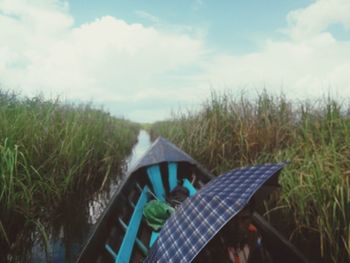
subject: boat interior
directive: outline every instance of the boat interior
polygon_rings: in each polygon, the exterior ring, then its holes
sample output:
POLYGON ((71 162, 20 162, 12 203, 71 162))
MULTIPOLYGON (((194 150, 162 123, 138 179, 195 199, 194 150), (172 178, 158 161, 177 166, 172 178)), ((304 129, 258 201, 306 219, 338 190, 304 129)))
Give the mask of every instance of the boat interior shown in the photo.
POLYGON ((146 256, 150 248, 157 239, 159 232, 153 231, 147 224, 143 216, 143 207, 150 201, 156 199, 165 201, 168 194, 180 184, 188 190, 189 196, 194 195, 198 189, 208 182, 211 178, 207 176, 195 166, 186 162, 163 162, 163 163, 141 168, 131 174, 125 185, 121 187, 121 191, 118 195, 117 202, 118 204, 110 216, 107 224, 110 225, 108 238, 105 242, 104 250, 99 260, 101 262, 141 262, 146 256))
MULTIPOLYGON (((190 196, 207 183, 213 178, 210 174, 200 167, 191 163, 190 162, 164 162, 138 168, 129 175, 119 188, 95 228, 94 233, 84 249, 87 253, 83 253, 77 262, 142 262, 146 257, 150 249, 156 240, 159 232, 154 231, 147 223, 143 214, 144 207, 149 202, 153 200, 167 200, 167 196, 176 186, 181 185, 187 189, 190 196)), ((252 215, 252 221, 259 231, 266 246, 276 262, 308 262, 296 248, 275 229, 258 214, 254 212, 252 215)), ((278 184, 276 176, 274 179, 269 180, 267 186, 256 193, 253 203, 257 200, 266 197, 266 192, 270 192, 270 187, 275 188, 278 184)))

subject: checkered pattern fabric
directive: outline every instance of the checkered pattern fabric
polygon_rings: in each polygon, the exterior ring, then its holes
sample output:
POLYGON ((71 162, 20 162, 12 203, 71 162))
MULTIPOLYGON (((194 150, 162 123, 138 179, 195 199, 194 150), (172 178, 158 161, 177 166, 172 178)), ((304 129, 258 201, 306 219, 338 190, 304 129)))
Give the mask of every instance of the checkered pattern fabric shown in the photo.
POLYGON ((284 164, 267 164, 237 169, 224 174, 214 179, 201 189, 195 196, 186 199, 171 217, 166 222, 161 231, 158 239, 153 246, 144 262, 176 263, 183 262, 191 262, 195 257, 212 238, 219 232, 221 228, 241 210, 245 207, 256 191, 269 179, 283 168, 284 164))

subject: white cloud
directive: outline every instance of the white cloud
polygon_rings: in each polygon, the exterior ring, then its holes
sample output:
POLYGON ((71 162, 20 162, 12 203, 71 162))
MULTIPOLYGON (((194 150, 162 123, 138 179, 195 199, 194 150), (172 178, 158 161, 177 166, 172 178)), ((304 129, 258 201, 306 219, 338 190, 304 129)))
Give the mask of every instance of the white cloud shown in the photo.
POLYGON ((288 30, 291 37, 298 40, 302 39, 319 34, 327 30, 330 25, 336 24, 340 24, 346 28, 350 28, 350 0, 319 0, 314 2, 305 8, 301 9, 295 10, 289 13, 287 18, 289 23, 289 27, 288 30))
MULTIPOLYGON (((164 32, 151 27, 146 27, 141 24, 129 24, 122 20, 110 16, 106 16, 89 23, 84 24, 79 27, 74 27, 72 18, 65 7, 61 2, 53 1, 48 4, 45 0, 29 4, 24 1, 11 2, 6 1, 0 3, 0 57, 0 67, 1 81, 8 85, 18 87, 26 94, 31 95, 39 90, 43 90, 45 94, 59 94, 72 99, 93 99, 101 101, 108 99, 123 100, 129 100, 137 98, 150 99, 168 96, 166 88, 158 79, 167 75, 167 73, 177 68, 195 63, 204 51, 201 41, 186 34, 164 32)), ((181 88, 177 88, 177 97, 181 96, 181 88)), ((172 89, 175 85, 166 85, 172 89)))
POLYGON ((336 39, 327 29, 333 24, 337 23, 345 27, 350 27, 350 0, 318 0, 305 8, 290 12, 288 16, 289 26, 283 31, 287 33, 288 40, 282 40, 266 39, 260 51, 235 56, 220 54, 204 66, 205 72, 202 77, 219 86, 250 88, 255 91, 265 88, 272 92, 278 92, 282 90, 290 97, 294 98, 319 97, 329 92, 350 97, 350 41, 341 41, 336 39))
MULTIPOLYGON (((52 96, 59 95, 71 99, 102 101, 126 102, 174 100, 178 101, 197 102, 208 96, 210 88, 249 88, 258 89, 265 88, 274 92, 283 89, 288 96, 301 98, 322 95, 330 87, 345 96, 350 96, 350 41, 340 41, 328 31, 334 23, 350 29, 350 0, 319 0, 302 9, 292 11, 287 15, 288 27, 283 31, 288 35, 286 40, 265 39, 258 51, 232 56, 219 51, 215 53, 204 43, 205 34, 198 34, 191 28, 171 29, 171 25, 152 27, 147 27, 141 24, 130 24, 116 17, 105 16, 77 27, 66 3, 58 0, 0 0, 0 82, 6 86, 22 90, 27 95, 33 95, 39 91, 52 96)), ((165 104, 163 110, 149 106, 145 108, 135 108, 127 116, 140 120, 153 120, 164 117, 169 111, 165 104)), ((138 10, 138 15, 156 21, 156 17, 138 10)), ((126 106, 122 114, 129 112, 126 106)))
MULTIPOLYGON (((158 90, 163 88, 156 84, 158 75, 166 73, 166 71, 195 61, 200 54, 201 50, 201 43, 184 35, 174 35, 161 33, 152 28, 146 28, 139 24, 129 24, 111 17, 104 17, 93 22, 71 30, 70 35, 65 39, 57 43, 50 48, 49 56, 37 64, 33 68, 37 74, 32 74, 37 81, 39 72, 46 71, 44 86, 53 86, 54 90, 62 89, 66 92, 73 90, 84 92, 86 96, 95 97, 102 99, 114 97, 116 99, 130 99, 144 92, 144 89, 152 88, 155 83, 158 90), (54 84, 50 84, 55 77, 51 74, 58 75, 54 84), (67 83, 67 78, 73 81, 67 83)), ((36 86, 35 82, 29 85, 36 86)))

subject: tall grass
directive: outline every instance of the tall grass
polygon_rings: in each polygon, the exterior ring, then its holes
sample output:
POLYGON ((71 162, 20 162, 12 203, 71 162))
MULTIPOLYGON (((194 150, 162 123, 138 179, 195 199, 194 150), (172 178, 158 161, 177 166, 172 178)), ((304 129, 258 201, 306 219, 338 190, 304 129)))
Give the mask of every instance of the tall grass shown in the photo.
POLYGON ((39 97, 31 98, 20 98, 16 94, 0 90, 0 250, 7 248, 15 241, 17 234, 30 222, 35 222, 29 225, 40 225, 40 219, 47 217, 62 202, 72 193, 89 190, 93 191, 103 186, 106 181, 117 169, 122 160, 130 151, 137 138, 138 125, 123 119, 118 119, 103 111, 95 108, 88 104, 75 105, 62 103, 58 100, 50 101, 39 97))
POLYGON ((228 93, 212 95, 197 112, 184 112, 174 115, 171 120, 155 123, 152 128, 152 136, 161 135, 170 139, 207 166, 216 174, 235 167, 257 163, 289 160, 290 164, 286 168, 280 178, 282 191, 277 202, 278 209, 274 221, 279 226, 293 239, 308 256, 317 261, 350 262, 350 187, 349 183, 350 165, 350 130, 349 105, 342 104, 329 98, 324 98, 314 103, 306 102, 293 103, 283 96, 271 96, 265 92, 259 95, 257 99, 252 100, 243 95, 236 97, 228 93))

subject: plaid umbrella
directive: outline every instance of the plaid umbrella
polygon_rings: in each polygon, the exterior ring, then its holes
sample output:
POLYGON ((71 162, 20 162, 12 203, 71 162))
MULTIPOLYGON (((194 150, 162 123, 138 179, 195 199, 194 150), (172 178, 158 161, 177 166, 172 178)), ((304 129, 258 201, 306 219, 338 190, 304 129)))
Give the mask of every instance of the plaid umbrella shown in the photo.
POLYGON ((264 184, 275 175, 283 168, 284 164, 265 164, 237 169, 224 174, 212 180, 192 197, 187 199, 178 207, 176 211, 167 221, 163 227, 156 242, 153 246, 144 262, 176 263, 181 262, 191 262, 196 256, 205 246, 220 230, 229 221, 248 204, 249 201, 258 190, 264 184))

